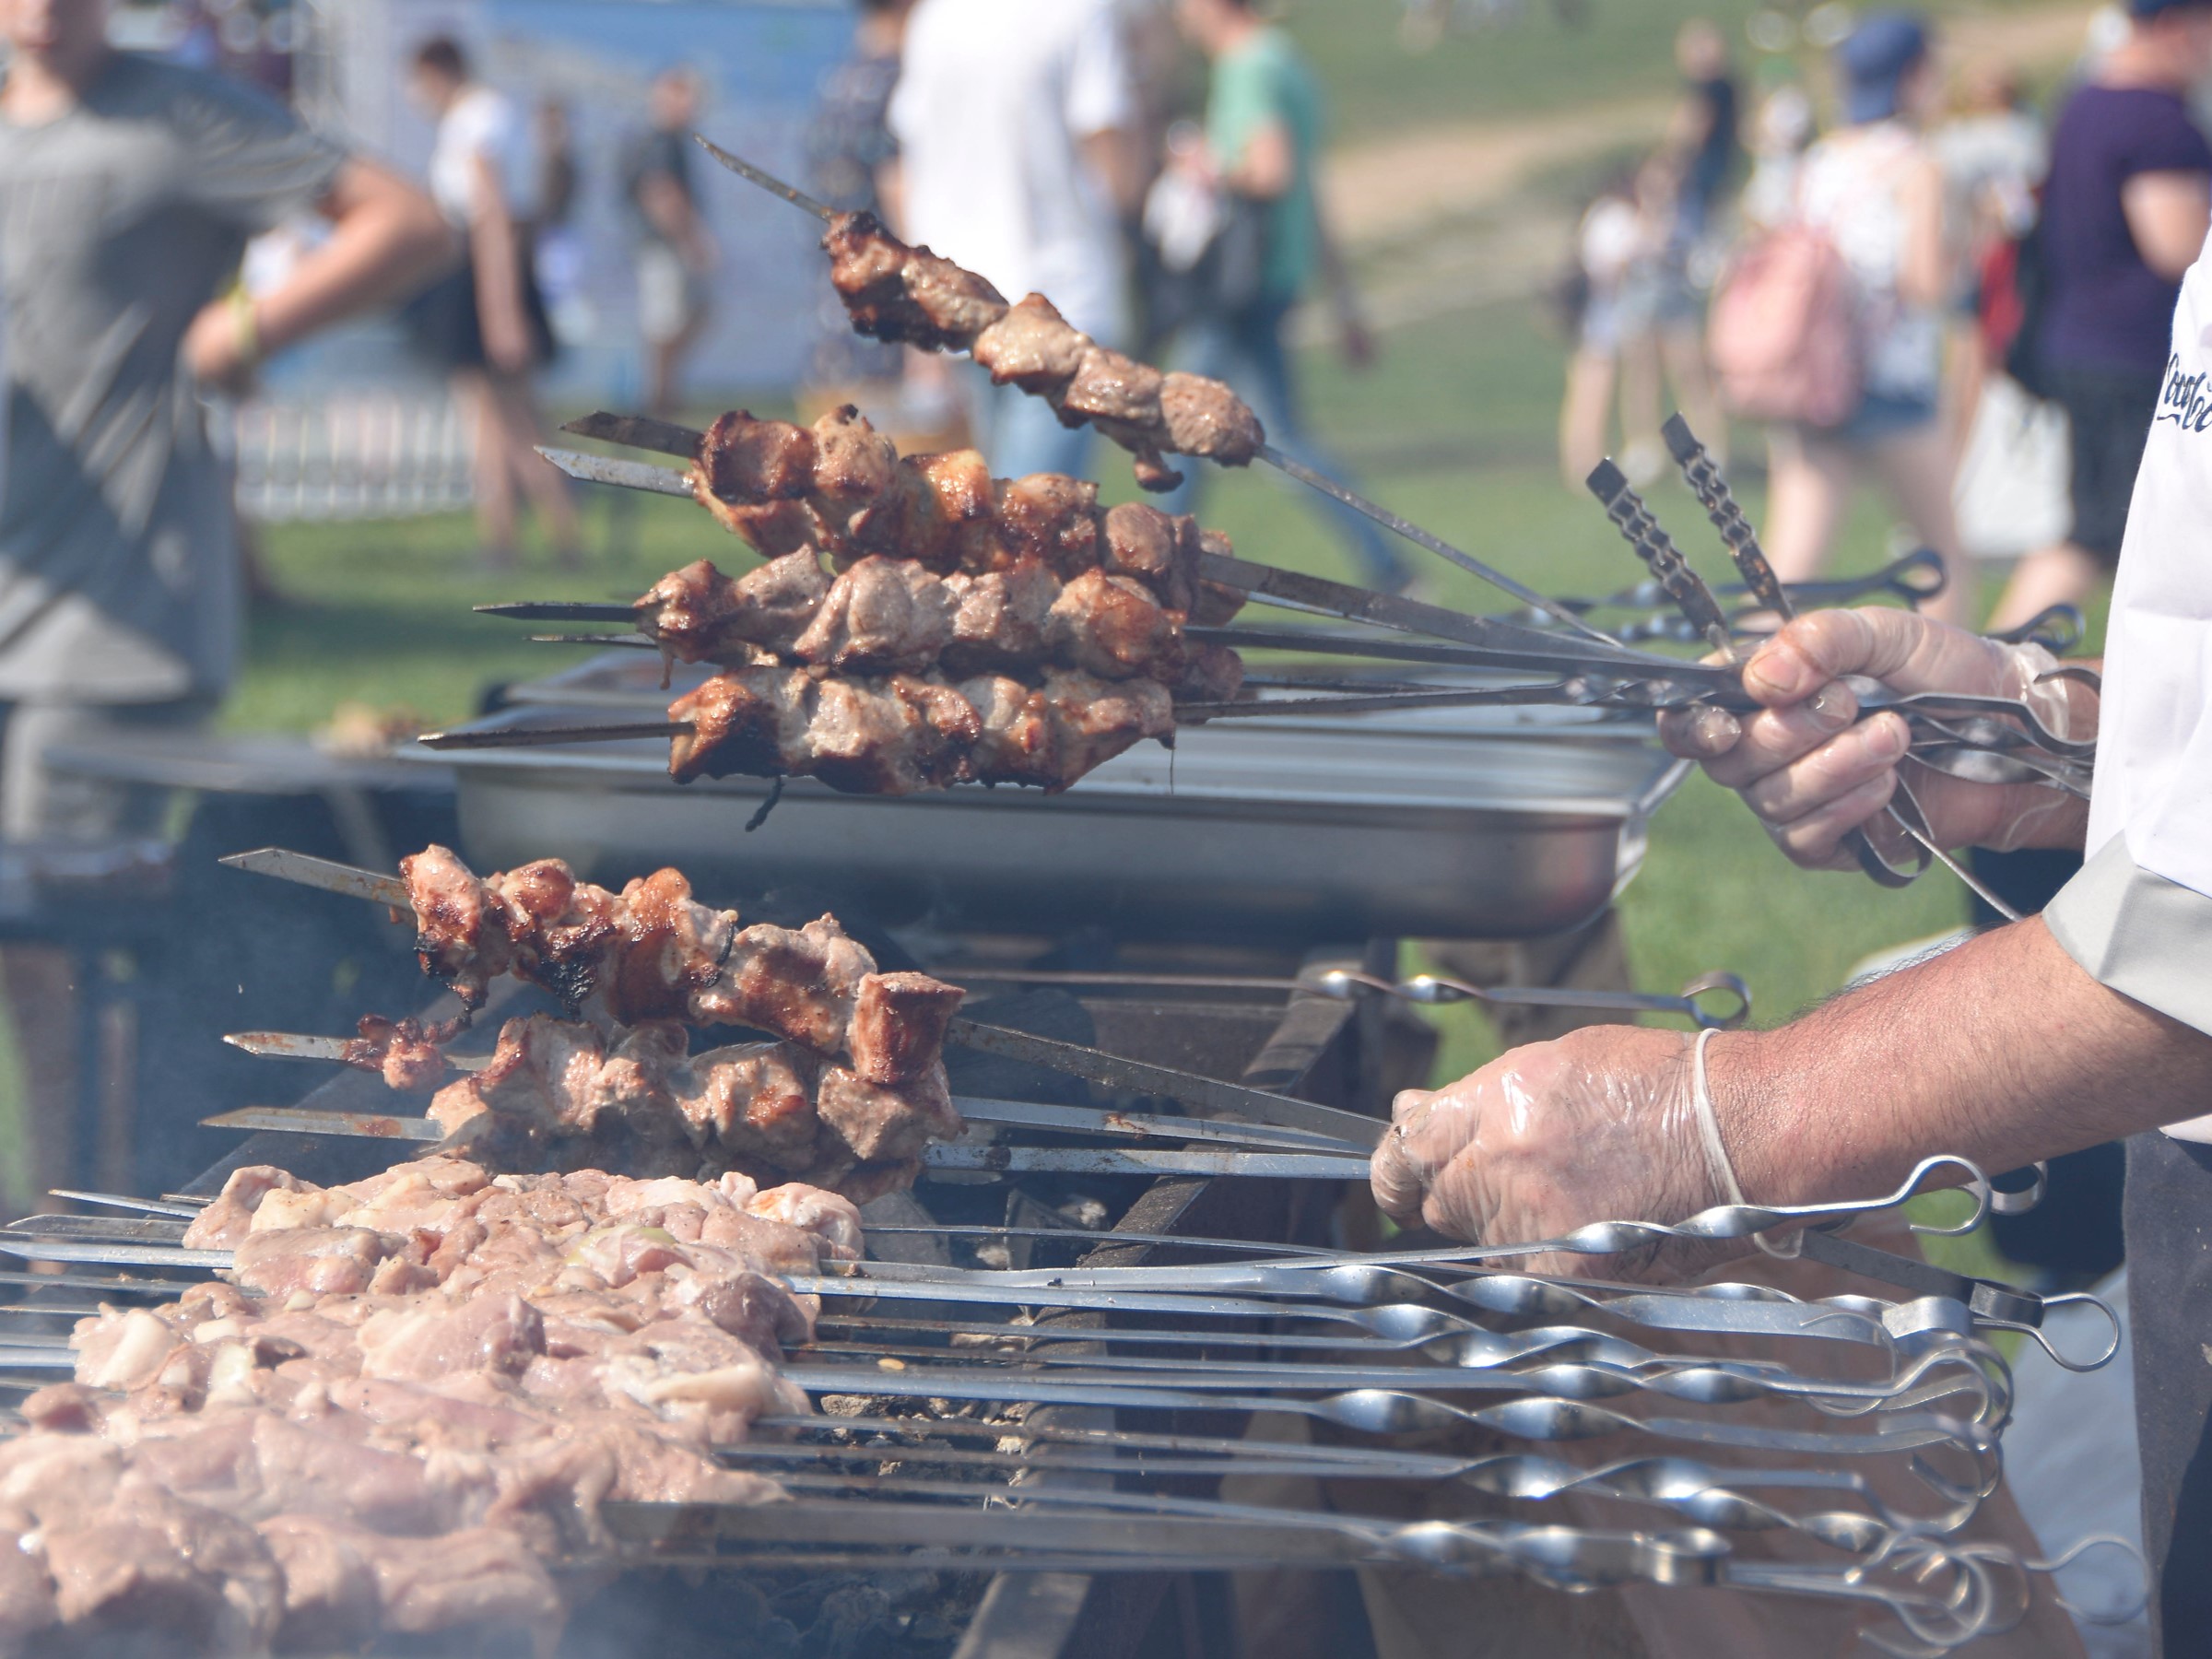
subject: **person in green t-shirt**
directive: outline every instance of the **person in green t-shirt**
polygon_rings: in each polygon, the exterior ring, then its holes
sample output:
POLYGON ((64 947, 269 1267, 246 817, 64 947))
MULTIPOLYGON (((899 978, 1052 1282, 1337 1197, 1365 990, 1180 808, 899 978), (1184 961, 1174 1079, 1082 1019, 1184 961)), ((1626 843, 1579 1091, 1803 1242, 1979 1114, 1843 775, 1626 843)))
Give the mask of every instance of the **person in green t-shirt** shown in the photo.
MULTIPOLYGON (((1347 483, 1345 468, 1315 446, 1302 429, 1295 370, 1284 334, 1294 305, 1318 284, 1325 284, 1334 300, 1345 351, 1356 367, 1371 361, 1374 350, 1324 218, 1315 182, 1324 122, 1321 89, 1292 41, 1259 17, 1250 0, 1178 0, 1178 22, 1212 64, 1206 124, 1206 163, 1226 204, 1256 208, 1260 227, 1256 265, 1240 280, 1222 283, 1188 327, 1182 353, 1186 368, 1226 381, 1252 404, 1277 448, 1347 483)), ((1330 512, 1366 582, 1389 592, 1403 589, 1410 577, 1404 561, 1371 521, 1329 502, 1330 512)), ((1166 506, 1176 512, 1191 512, 1196 490, 1195 467, 1166 506)))

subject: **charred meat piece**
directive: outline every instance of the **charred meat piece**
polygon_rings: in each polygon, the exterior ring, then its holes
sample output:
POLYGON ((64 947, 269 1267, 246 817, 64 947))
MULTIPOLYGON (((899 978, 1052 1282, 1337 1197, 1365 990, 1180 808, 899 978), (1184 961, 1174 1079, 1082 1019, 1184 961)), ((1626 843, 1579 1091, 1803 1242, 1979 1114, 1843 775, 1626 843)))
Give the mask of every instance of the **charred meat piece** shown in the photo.
POLYGON ((806 429, 783 421, 757 419, 746 411, 732 411, 720 416, 701 440, 697 465, 705 488, 721 500, 734 503, 754 504, 803 500, 814 493, 817 453, 815 436, 806 429))
POLYGON ((1163 429, 1160 399, 1165 380, 1160 372, 1121 353, 1093 344, 1084 352, 1077 371, 1054 402, 1065 420, 1070 415, 1083 420, 1121 423, 1147 434, 1163 429))
POLYGON ((688 1084, 672 1091, 695 1145, 712 1149, 758 1179, 760 1169, 802 1171, 817 1167, 820 1125, 813 1100, 820 1060, 795 1044, 775 1042, 741 1045, 705 1053, 687 1063, 688 1084))
POLYGON ((1083 674, 1056 672, 1046 676, 1042 690, 1056 729, 1056 744, 1063 780, 1055 787, 1061 790, 1143 739, 1171 736, 1175 726, 1170 691, 1154 681, 1137 679, 1109 683, 1083 674))
POLYGON ((1092 342, 1089 336, 1072 327, 1044 296, 1030 293, 976 337, 971 354, 997 385, 1013 384, 1032 394, 1054 394, 1075 378, 1092 342))
POLYGON ((821 1053, 835 1054, 843 1049, 855 998, 865 977, 876 971, 875 959, 827 915, 796 930, 759 924, 739 933, 719 979, 693 996, 693 1016, 708 1023, 750 1026, 797 1041, 821 1053))
POLYGON ((759 504, 728 502, 699 485, 693 493, 721 525, 771 560, 822 546, 829 535, 810 501, 786 500, 759 504))
POLYGON ((816 454, 814 503, 831 537, 843 538, 853 516, 890 486, 900 458, 894 442, 876 430, 853 406, 846 405, 822 417, 813 427, 816 454))
POLYGON ((1241 689, 1244 671, 1242 660, 1233 650, 1218 644, 1203 643, 1189 646, 1183 673, 1174 688, 1178 700, 1199 704, 1223 703, 1234 700, 1241 689))
POLYGON ((851 519, 850 552, 914 559, 942 573, 961 568, 963 558, 976 550, 988 562, 996 548, 994 483, 984 458, 975 450, 962 450, 901 459, 889 488, 851 519))
POLYGON ((1167 609, 1187 613, 1194 603, 1201 534, 1190 517, 1174 517, 1142 503, 1124 503, 1109 510, 1103 520, 1102 568, 1110 573, 1143 582, 1167 609))
POLYGON ((741 921, 736 911, 716 911, 697 901, 682 872, 669 867, 627 884, 617 906, 620 945, 610 971, 601 975, 600 998, 609 1017, 625 1024, 686 1018, 691 994, 714 982, 741 921))
POLYGON ((435 845, 401 861, 401 874, 407 883, 418 926, 416 948, 425 972, 449 984, 468 1010, 482 1006, 490 982, 512 966, 512 949, 504 904, 450 850, 435 845))
POLYGON ((1047 619, 1064 586, 1041 560, 1032 557, 1018 560, 1003 571, 979 575, 957 574, 945 580, 955 603, 951 641, 943 654, 947 668, 954 674, 1032 666, 1048 659, 1047 619))
POLYGON ((808 626, 791 646, 789 653, 803 661, 843 672, 865 673, 925 669, 934 665, 953 637, 957 596, 941 580, 912 561, 869 556, 839 574, 808 626))
POLYGON ((761 668, 718 674, 671 705, 670 719, 693 728, 672 738, 671 774, 677 782, 735 774, 779 777, 792 771, 785 756, 797 749, 807 724, 814 683, 804 669, 761 668))
POLYGON ((403 1093, 433 1087, 443 1077, 447 1064, 441 1045, 457 1034, 457 1022, 442 1022, 427 1030, 420 1020, 410 1018, 395 1021, 369 1014, 358 1022, 357 1036, 346 1043, 341 1057, 344 1064, 380 1073, 388 1087, 403 1093))
POLYGON ((677 660, 693 663, 710 660, 737 641, 786 656, 810 624, 830 588, 814 551, 804 549, 775 559, 733 581, 703 559, 664 577, 639 601, 640 627, 677 660))
MULTIPOLYGON (((1223 626, 1234 618, 1248 602, 1248 595, 1243 590, 1209 580, 1200 580, 1196 585, 1196 592, 1189 614, 1189 621, 1195 626, 1223 626)), ((1200 552, 1226 559, 1234 559, 1234 548, 1229 537, 1217 531, 1200 531, 1197 539, 1200 552)))
POLYGON ((858 331, 890 343, 909 343, 924 349, 967 350, 982 332, 1006 313, 1007 302, 987 281, 922 247, 909 247, 891 235, 871 214, 841 215, 833 222, 822 243, 831 261, 831 278, 858 331))
POLYGON ((1182 675, 1183 653, 1177 618, 1160 606, 1145 585, 1129 578, 1093 570, 1067 583, 1050 609, 1044 627, 1048 648, 1053 660, 1110 680, 1149 674, 1171 685, 1182 675))
POLYGON ((1165 461, 1159 448, 1145 437, 1124 437, 1111 430, 1108 423, 1101 423, 1101 429, 1133 453, 1133 473, 1139 487, 1148 492, 1163 494, 1177 488, 1184 480, 1184 474, 1165 461))
POLYGON ((824 1070, 816 1107, 822 1123, 859 1157, 864 1166, 916 1159, 932 1141, 956 1136, 965 1125, 952 1105, 942 1062, 895 1088, 869 1082, 846 1068, 834 1066, 824 1070))
POLYGON ((1220 382, 1180 371, 1165 375, 1159 400, 1170 441, 1164 447, 1175 453, 1208 458, 1223 465, 1248 465, 1266 441, 1264 429, 1251 407, 1220 382))
POLYGON ((1059 474, 1040 474, 997 483, 994 488, 999 546, 1007 559, 1036 558, 1065 580, 1098 565, 1102 550, 1097 511, 1098 485, 1059 474))
POLYGON ((1167 689, 1149 679, 1110 683, 1082 673, 1057 671, 1047 674, 1040 689, 1000 676, 965 681, 960 690, 980 714, 983 733, 976 747, 972 772, 977 782, 1036 784, 1054 793, 1068 787, 1096 767, 1146 737, 1164 737, 1173 731, 1173 706, 1167 689))
POLYGON ((900 1085, 927 1075, 939 1062, 947 1029, 964 995, 961 989, 919 972, 865 974, 856 990, 846 1045, 852 1056, 853 1069, 864 1080, 876 1085, 900 1085))

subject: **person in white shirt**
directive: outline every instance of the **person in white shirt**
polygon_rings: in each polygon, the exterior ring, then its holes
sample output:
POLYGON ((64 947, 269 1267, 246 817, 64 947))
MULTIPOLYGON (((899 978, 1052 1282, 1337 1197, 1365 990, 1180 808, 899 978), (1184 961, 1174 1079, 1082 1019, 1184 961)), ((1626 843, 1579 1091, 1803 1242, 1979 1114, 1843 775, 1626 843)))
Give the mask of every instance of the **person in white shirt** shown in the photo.
MULTIPOLYGON (((1011 300, 1041 292, 1076 326, 1109 346, 1125 343, 1129 332, 1122 222, 1135 207, 1139 187, 1133 134, 1138 113, 1119 18, 1112 0, 921 0, 908 22, 900 75, 888 115, 900 155, 884 198, 901 235, 983 275, 1011 300)), ((1000 476, 1082 471, 1090 432, 1063 428, 1050 406, 1010 387, 993 392, 977 375, 973 406, 977 441, 1000 476)))
POLYGON ((419 345, 448 372, 476 429, 476 505, 481 561, 495 570, 516 563, 517 491, 528 497, 564 566, 579 561, 579 531, 566 480, 535 453, 542 426, 534 386, 534 371, 554 356, 554 341, 535 269, 533 224, 538 172, 527 123, 508 98, 472 78, 466 55, 455 41, 441 36, 418 45, 411 58, 410 94, 439 124, 428 180, 433 199, 466 241, 464 266, 411 302, 407 316, 419 345))
POLYGON ((2173 1653, 2200 1650, 2212 1613, 2212 561, 2204 555, 2212 512, 2212 244, 2187 275, 2171 330, 2170 363, 2130 510, 2112 608, 2102 688, 2053 677, 2040 648, 2007 646, 1899 610, 1824 611, 1793 621, 1748 662, 1743 682, 1764 710, 1743 719, 1709 709, 1671 718, 1668 742, 1743 795, 1789 857, 1814 868, 1848 867, 1841 839, 1854 828, 1888 841, 1879 813, 1896 790, 1908 732, 1894 712, 1862 720, 1845 675, 1868 675, 1897 689, 2026 697, 2059 735, 2097 736, 2095 790, 2088 806, 2042 787, 1973 784, 1915 768, 1911 781, 1943 845, 2084 846, 2088 862, 2043 914, 1982 934, 1939 958, 1892 973, 1778 1030, 1684 1038, 1657 1029, 1594 1028, 1514 1052, 1448 1089, 1402 1094, 1374 1170, 1377 1199, 1392 1216, 1491 1244, 1550 1238, 1601 1218, 1675 1221, 1740 1192, 1751 1203, 1790 1205, 1886 1193, 1924 1156, 1958 1153, 1998 1172, 2129 1135, 2125 1210, 2147 1550, 2158 1580, 2152 1612, 2173 1653))

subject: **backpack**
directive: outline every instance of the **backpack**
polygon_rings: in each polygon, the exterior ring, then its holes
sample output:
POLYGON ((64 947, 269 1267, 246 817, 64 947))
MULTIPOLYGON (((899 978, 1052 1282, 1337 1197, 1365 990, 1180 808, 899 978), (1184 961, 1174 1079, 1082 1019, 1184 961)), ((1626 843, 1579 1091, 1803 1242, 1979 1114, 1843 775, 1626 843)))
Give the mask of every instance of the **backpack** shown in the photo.
POLYGON ((1708 351, 1719 390, 1730 411, 1745 418, 1834 429, 1857 410, 1863 395, 1863 355, 1855 300, 1856 282, 1831 237, 1823 230, 1800 225, 1778 229, 1751 242, 1734 261, 1716 289, 1709 324, 1708 351))
POLYGON ((2031 397, 2047 402, 2052 396, 2039 343, 2049 304, 2049 283, 2041 255, 2041 213, 2019 236, 1997 240, 1980 261, 1976 322, 1986 363, 2001 368, 2031 397))

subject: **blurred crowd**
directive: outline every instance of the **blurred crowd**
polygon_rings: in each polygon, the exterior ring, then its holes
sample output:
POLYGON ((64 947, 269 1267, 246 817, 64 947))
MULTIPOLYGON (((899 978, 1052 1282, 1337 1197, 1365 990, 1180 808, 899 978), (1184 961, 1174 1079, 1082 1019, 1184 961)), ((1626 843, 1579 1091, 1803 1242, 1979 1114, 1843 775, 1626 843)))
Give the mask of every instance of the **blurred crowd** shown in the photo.
MULTIPOLYGON (((1250 0, 1064 0, 1041 9, 1028 0, 863 0, 854 57, 829 86, 810 142, 813 190, 839 208, 875 210, 898 232, 983 274, 1010 297, 1041 291, 1093 338, 1228 382, 1253 406, 1278 448, 1347 482, 1347 467, 1319 447, 1306 426, 1287 327, 1301 300, 1324 299, 1347 356, 1363 366, 1373 347, 1316 184, 1326 122, 1319 83, 1289 38, 1250 0), (1205 70, 1196 86, 1183 73, 1194 49, 1205 70)), ((830 300, 810 395, 819 405, 856 401, 892 429, 941 442, 958 430, 984 450, 998 476, 1086 471, 1091 432, 1064 428, 1049 406, 945 359, 892 353, 854 340, 830 300)), ((1322 505, 1365 582, 1394 591, 1409 579, 1404 560, 1365 518, 1322 505)), ((1195 467, 1165 506, 1193 512, 1201 479, 1195 467)))
POLYGON ((1999 630, 2090 597, 2115 566, 2134 481, 2167 367, 2167 334, 2183 276, 2205 243, 2212 197, 2212 155, 2189 100, 2212 67, 2212 6, 2204 0, 2128 0, 2098 15, 2077 70, 2039 111, 2004 64, 1952 59, 1925 18, 1900 11, 1865 16, 1831 53, 1832 88, 1799 80, 1789 59, 1774 58, 1765 84, 1747 87, 1717 28, 1690 22, 1677 41, 1683 92, 1662 142, 1607 182, 1581 220, 1570 295, 1576 336, 1560 423, 1561 468, 1574 488, 1614 445, 1631 481, 1645 484, 1667 465, 1659 429, 1668 399, 1724 454, 1730 417, 1764 425, 1770 487, 1764 546, 1785 581, 1809 580, 1824 568, 1861 484, 1877 484, 1917 543, 1943 555, 1954 581, 1934 608, 1950 619, 1978 619, 1977 585, 1956 512, 1962 456, 2004 452, 2043 407, 2064 415, 2068 532, 2017 561, 1993 617, 1999 630))

